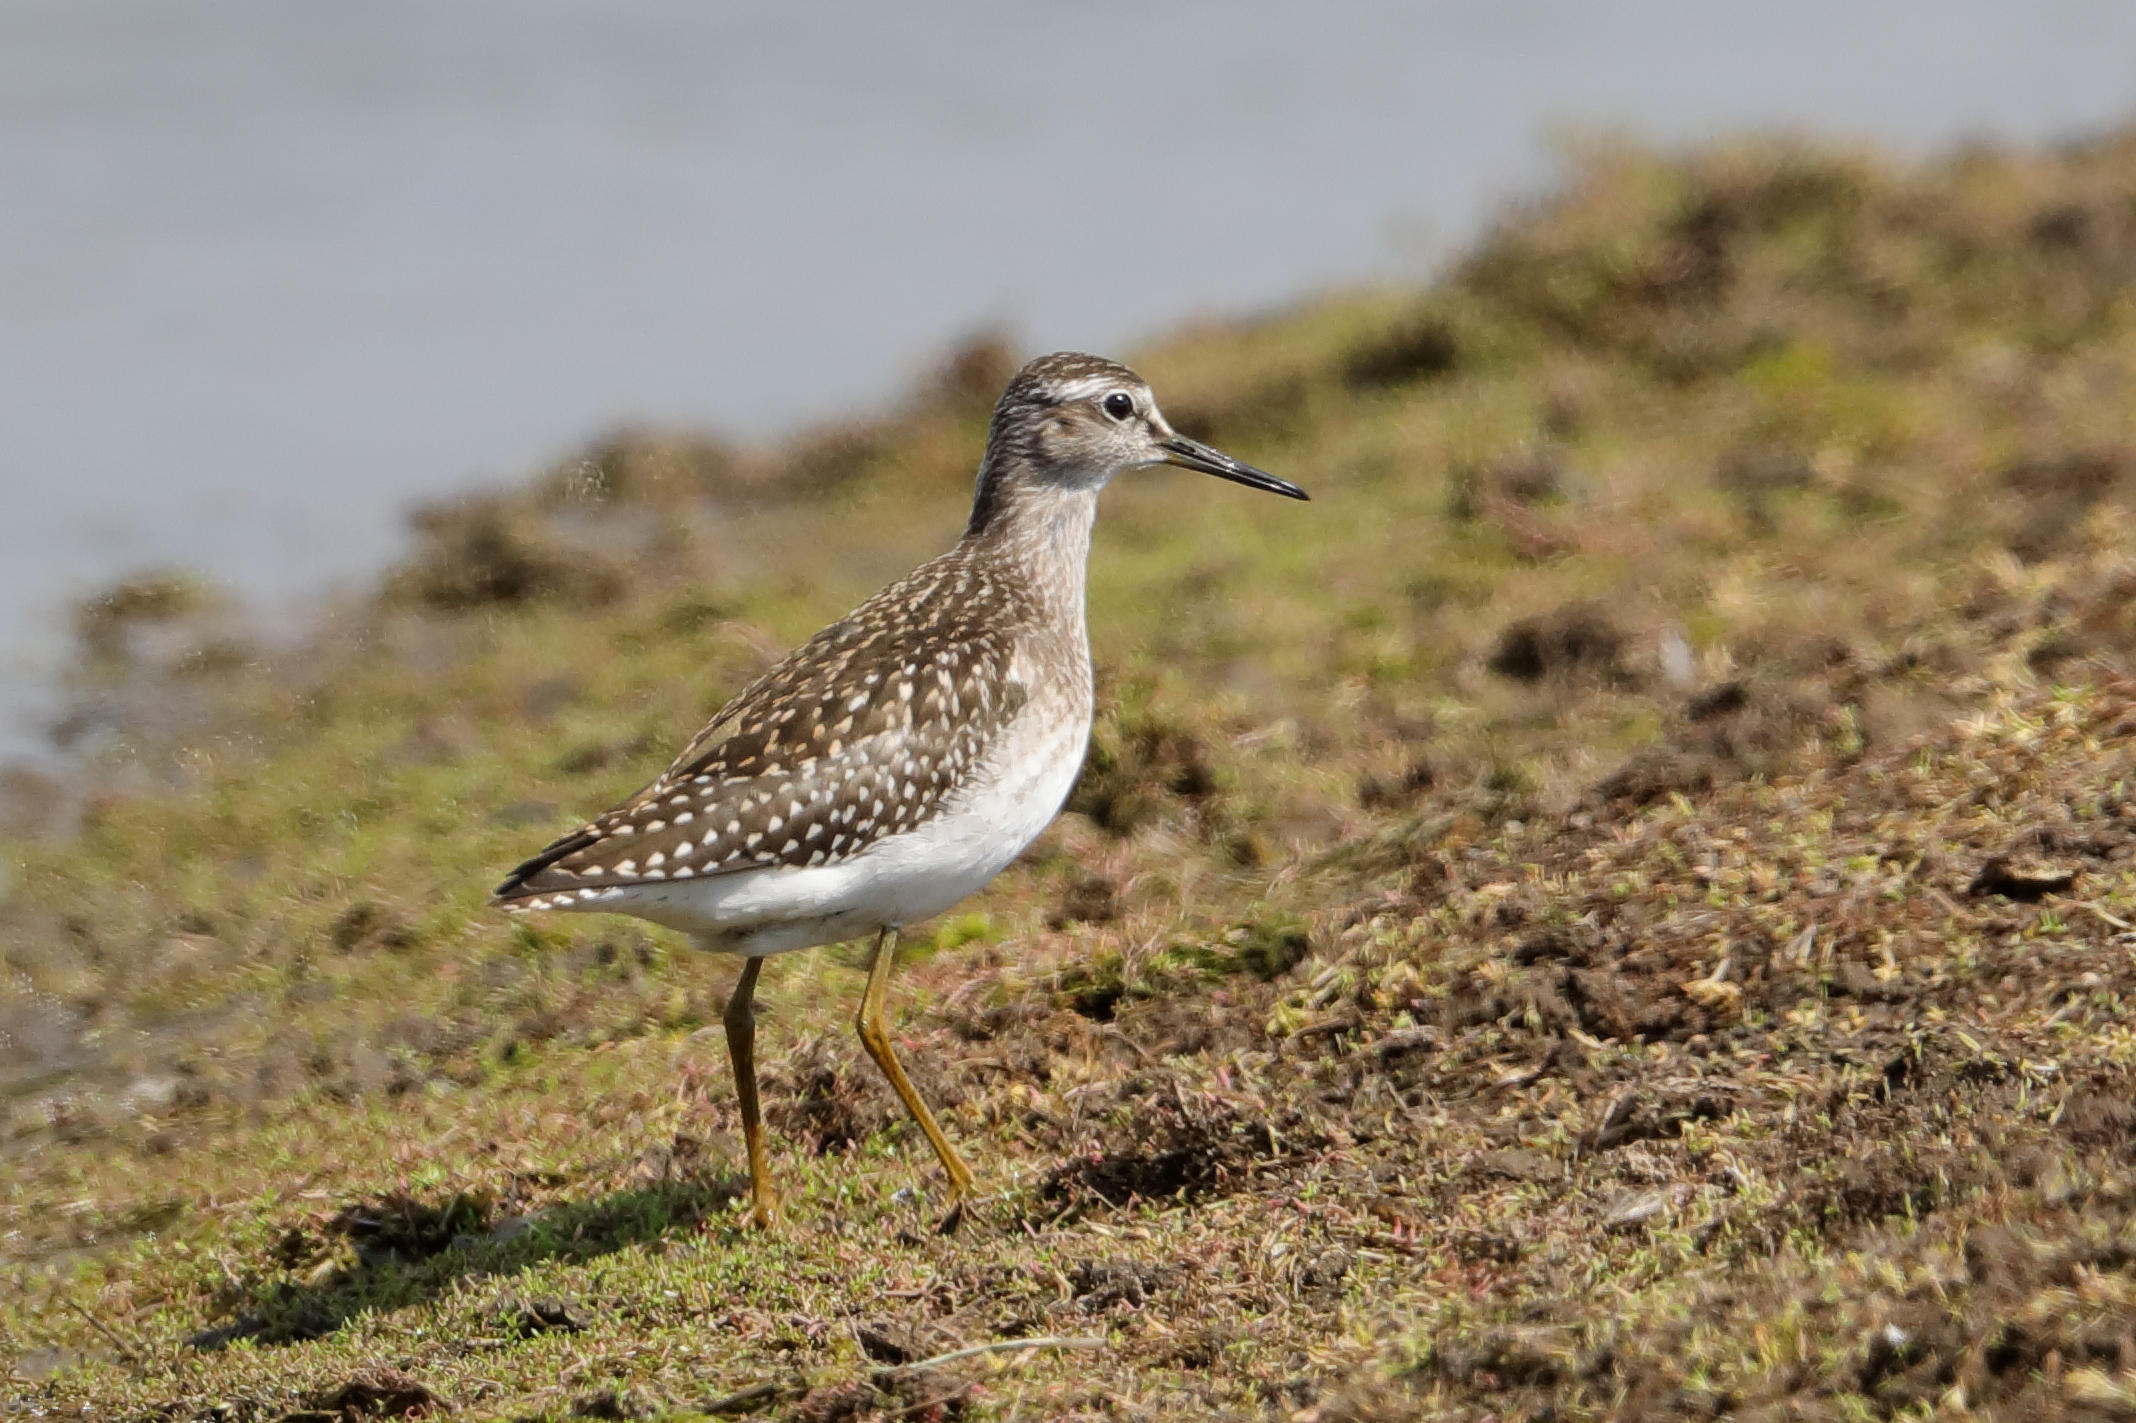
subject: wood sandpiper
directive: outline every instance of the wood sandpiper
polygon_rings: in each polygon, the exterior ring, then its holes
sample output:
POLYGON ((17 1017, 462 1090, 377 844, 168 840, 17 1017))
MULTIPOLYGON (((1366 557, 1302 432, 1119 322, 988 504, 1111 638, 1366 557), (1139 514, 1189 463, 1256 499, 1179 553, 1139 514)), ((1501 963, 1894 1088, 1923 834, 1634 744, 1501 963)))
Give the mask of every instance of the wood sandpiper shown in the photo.
POLYGON ((685 932, 705 949, 744 956, 724 1017, 751 1175, 753 1223, 770 1225, 778 1209, 767 1171, 754 1068, 753 991, 765 956, 874 934, 875 942, 856 1024, 861 1041, 932 1146, 951 1182, 953 1222, 973 1179, 892 1053, 882 1009, 900 927, 939 913, 986 885, 1035 839, 1062 808, 1083 763, 1094 710, 1085 610, 1086 567, 1098 492, 1119 473, 1167 463, 1303 500, 1302 489, 1173 431, 1133 370, 1094 356, 1061 352, 1034 360, 1010 381, 993 414, 969 523, 960 542, 814 636, 730 701, 651 784, 513 869, 494 899, 506 909, 622 912, 685 932))

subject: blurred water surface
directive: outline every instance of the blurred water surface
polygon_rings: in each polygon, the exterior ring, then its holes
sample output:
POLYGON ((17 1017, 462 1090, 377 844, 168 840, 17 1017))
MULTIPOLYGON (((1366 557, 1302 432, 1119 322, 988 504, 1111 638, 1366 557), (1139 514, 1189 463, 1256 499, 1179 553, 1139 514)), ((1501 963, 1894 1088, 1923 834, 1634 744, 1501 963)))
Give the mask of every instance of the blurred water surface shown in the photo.
POLYGON ((188 564, 257 597, 317 590, 387 557, 409 501, 515 473, 622 417, 763 433, 895 391, 919 359, 980 322, 1003 322, 1035 346, 1116 349, 1187 313, 1250 308, 1346 281, 1421 270, 1504 201, 1543 180, 1552 126, 1611 124, 1673 142, 1770 125, 1869 137, 1906 151, 1966 138, 2033 139, 2112 122, 2136 96, 2136 8, 2110 0, 1801 0, 1781 7, 1552 0, 1299 6, 1254 0, 1146 5, 734 6, 691 0, 365 0, 10 0, 0 21, 0 751, 26 748, 67 600, 138 564, 188 564))

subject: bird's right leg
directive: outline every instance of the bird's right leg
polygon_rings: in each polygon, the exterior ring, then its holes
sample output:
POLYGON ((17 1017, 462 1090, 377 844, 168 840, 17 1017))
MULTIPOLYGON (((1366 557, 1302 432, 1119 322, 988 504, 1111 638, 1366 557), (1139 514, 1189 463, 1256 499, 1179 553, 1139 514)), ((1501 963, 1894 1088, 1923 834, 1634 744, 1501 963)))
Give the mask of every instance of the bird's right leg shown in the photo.
POLYGON ((734 1073, 751 1180, 752 1199, 751 1224, 764 1229, 776 1223, 778 1215, 777 1201, 770 1182, 761 1126, 753 1048, 754 1034, 753 993, 763 959, 748 956, 722 1015, 734 1073))
POLYGON ((861 1041, 928 1140, 950 1180, 952 1209, 945 1223, 946 1230, 961 1216, 962 1202, 971 1192, 974 1178, 907 1077, 892 1048, 884 1023, 884 996, 896 954, 897 930, 885 927, 879 935, 870 961, 868 981, 855 1025, 861 1041))

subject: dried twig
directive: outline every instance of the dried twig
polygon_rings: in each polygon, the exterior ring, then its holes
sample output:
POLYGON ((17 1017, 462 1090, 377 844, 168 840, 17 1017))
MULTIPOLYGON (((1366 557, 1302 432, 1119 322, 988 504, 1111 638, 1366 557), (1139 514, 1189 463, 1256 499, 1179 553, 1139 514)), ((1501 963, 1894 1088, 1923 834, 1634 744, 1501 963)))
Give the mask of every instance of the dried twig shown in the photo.
POLYGON ((715 1416, 739 1413, 775 1399, 785 1391, 781 1384, 770 1380, 751 1385, 708 1402, 702 1406, 703 1412, 715 1416))
POLYGON ((926 1359, 892 1367, 883 1372, 894 1373, 916 1372, 969 1357, 995 1352, 1011 1352, 1032 1349, 1094 1349, 1106 1347, 1107 1340, 1092 1337, 1038 1336, 998 1341, 967 1347, 926 1359))
POLYGON ((1290 1041, 1301 1041, 1324 1035, 1336 1035, 1357 1030, 1362 1026, 1362 1019, 1355 1010, 1345 1010, 1328 1015, 1301 1025, 1290 1034, 1290 1041))
POLYGON ((2114 915, 2092 903, 2085 903, 2081 906, 2107 925, 2118 930, 2125 931, 2136 929, 2136 925, 2114 915))
POLYGON ((71 1296, 60 1295, 62 1302, 79 1315, 118 1350, 121 1358, 130 1361, 137 1361, 144 1355, 138 1345, 130 1344, 71 1296))

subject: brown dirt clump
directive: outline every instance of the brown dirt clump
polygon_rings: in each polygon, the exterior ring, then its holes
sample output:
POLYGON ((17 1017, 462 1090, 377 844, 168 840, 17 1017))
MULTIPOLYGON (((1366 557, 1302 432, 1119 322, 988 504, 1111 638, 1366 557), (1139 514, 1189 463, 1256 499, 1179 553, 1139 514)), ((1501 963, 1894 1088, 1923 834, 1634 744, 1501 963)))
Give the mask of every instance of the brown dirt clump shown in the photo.
POLYGON ((1374 1039, 1406 1045, 1381 1073, 1348 1075, 1358 1092, 1424 1109, 1456 1102, 1483 1144, 1470 1169, 1408 1205, 1418 1221, 1523 1221, 1483 1297, 1520 1324, 1430 1332, 1424 1358, 1324 1403, 1327 1419, 1599 1408, 1630 1398, 1669 1416, 1756 1405, 1841 1417, 1852 1394, 1890 1410, 1957 1397, 1995 1411, 2111 1409, 2136 1350, 2136 1276, 2129 1273, 2136 1058, 2086 1034, 2136 988, 2136 927, 2121 912, 2136 869, 2136 687, 2093 698, 2013 704, 1947 738, 1833 771, 1482 846, 1439 848, 1447 872, 1426 918, 1459 954, 1435 960, 1422 980, 1376 926, 1403 922, 1393 902, 1351 932, 1352 1063, 1374 1061, 1374 1039), (1658 1251, 1651 1307, 1599 1312, 1562 1268, 1615 1237, 1658 1251), (1785 1322, 1793 1341, 1777 1354, 1742 1355, 1731 1342, 1785 1322), (1404 1018, 1437 1024, 1424 1053, 1407 1050, 1404 1018), (2084 891, 2120 885, 2110 909, 2084 891))
POLYGON ((423 1383, 392 1368, 371 1369, 315 1397, 308 1407, 284 1415, 278 1423, 342 1423, 371 1418, 417 1418, 451 1410, 448 1402, 423 1383))
POLYGON ((722 441, 707 436, 622 428, 601 436, 575 455, 561 462, 548 478, 547 501, 557 508, 608 502, 673 507, 705 500, 725 500, 762 493, 764 478, 759 464, 722 441))
POLYGON ((1424 312, 1354 350, 1343 367, 1343 378, 1351 385, 1365 390, 1406 385, 1447 375, 1458 367, 1463 357, 1458 335, 1447 320, 1424 312))
POLYGON ((206 585, 185 574, 168 573, 140 575, 120 582, 80 603, 74 611, 74 627, 84 649, 93 657, 102 658, 123 655, 129 633, 135 629, 196 618, 215 609, 220 601, 206 585))
POLYGON ((418 514, 413 522, 422 547, 387 580, 386 601, 410 603, 439 612, 460 612, 553 599, 581 600, 597 604, 617 597, 624 582, 614 565, 598 555, 565 549, 544 526, 494 501, 477 501, 435 507, 418 514))
POLYGON ((1068 807, 1114 835, 1127 835, 1160 817, 1172 806, 1203 806, 1220 790, 1208 750, 1196 730, 1153 713, 1110 721, 1096 729, 1082 775, 1072 793, 1068 807))
POLYGON ((2020 461, 2003 470, 1998 481, 2016 507, 2015 527, 2008 542, 2013 552, 2026 563, 2038 563, 2067 551, 2076 538, 2085 517, 2101 501, 2130 485, 2130 459, 2126 452, 2086 450, 2020 461))
POLYGON ((1571 604, 1544 615, 1516 620, 1502 632, 1487 662, 1490 671, 1514 681, 1529 682, 1587 674, 1617 680, 1627 675, 1620 661, 1625 642, 1624 633, 1604 609, 1590 603, 1571 604))

